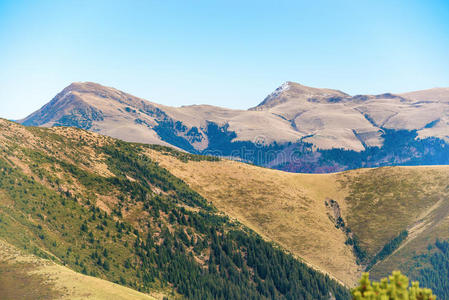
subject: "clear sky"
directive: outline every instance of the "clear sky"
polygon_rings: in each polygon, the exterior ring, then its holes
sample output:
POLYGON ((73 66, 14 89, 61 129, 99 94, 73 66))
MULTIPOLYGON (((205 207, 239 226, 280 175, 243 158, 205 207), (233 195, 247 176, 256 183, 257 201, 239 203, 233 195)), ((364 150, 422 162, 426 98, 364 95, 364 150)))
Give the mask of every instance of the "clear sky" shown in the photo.
POLYGON ((256 105, 269 93, 285 81, 294 81, 310 86, 336 88, 351 94, 394 92, 401 92, 449 85, 449 0, 413 1, 354 0, 304 1, 171 1, 167 0, 153 1, 42 1, 0 0, 0 117, 15 119, 24 117, 47 102, 66 86, 75 81, 92 81, 111 86, 155 102, 174 106, 204 103, 235 108, 246 108, 256 105))

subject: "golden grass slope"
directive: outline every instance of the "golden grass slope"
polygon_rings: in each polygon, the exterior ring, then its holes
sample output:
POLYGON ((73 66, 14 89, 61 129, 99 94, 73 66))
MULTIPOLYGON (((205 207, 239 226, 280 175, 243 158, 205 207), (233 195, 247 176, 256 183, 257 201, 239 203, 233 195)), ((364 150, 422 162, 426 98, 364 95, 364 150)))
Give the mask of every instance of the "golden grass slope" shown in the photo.
MULTIPOLYGON (((418 215, 413 218, 415 222, 408 224, 407 228, 409 235, 407 239, 391 256, 375 265, 371 272, 374 278, 379 278, 383 274, 390 272, 396 267, 407 273, 415 275, 419 271, 415 264, 414 257, 422 253, 426 252, 427 246, 434 243, 437 238, 442 239, 447 239, 449 235, 449 192, 448 167, 409 167, 402 170, 405 172, 419 172, 421 176, 419 183, 415 188, 415 196, 410 198, 409 202, 415 202, 415 204, 427 207, 420 210, 418 215)), ((393 214, 391 219, 396 219, 393 214)))
POLYGON ((424 228, 441 220, 448 215, 448 201, 449 191, 447 187, 449 180, 449 166, 419 166, 417 167, 386 167, 382 168, 357 170, 341 173, 340 180, 343 187, 347 188, 348 192, 346 199, 349 210, 347 217, 347 223, 360 239, 362 245, 370 255, 374 255, 387 242, 403 230, 408 230, 411 238, 422 233, 424 228), (432 217, 435 211, 439 212, 439 218, 432 217))
POLYGON ((44 259, 22 253, 11 245, 0 239, 0 298, 10 300, 21 299, 56 299, 79 300, 83 299, 102 300, 117 299, 126 300, 139 299, 144 300, 157 299, 150 296, 108 281, 75 272, 65 267, 44 259))
POLYGON ((402 268, 404 263, 412 258, 411 253, 416 250, 422 249, 421 244, 411 240, 430 242, 436 238, 449 238, 449 230, 441 230, 436 234, 421 228, 438 228, 447 223, 449 212, 449 166, 425 167, 390 167, 374 169, 363 169, 331 174, 296 174, 263 168, 232 161, 222 160, 218 162, 196 161, 183 162, 173 157, 152 150, 149 155, 176 176, 182 179, 222 211, 256 231, 268 240, 272 240, 308 263, 340 280, 350 286, 355 284, 362 269, 356 262, 352 247, 345 244, 347 237, 344 232, 336 227, 325 201, 335 200, 339 205, 343 219, 360 241, 361 246, 365 249, 370 257, 374 256, 378 251, 401 231, 407 229, 410 233, 409 253, 376 273, 383 275, 392 268, 402 268), (439 217, 435 218, 437 212, 439 217))
POLYGON ((171 156, 166 156, 152 150, 150 155, 176 176, 184 180, 194 189, 211 201, 219 209, 257 232, 267 239, 276 242, 310 264, 347 284, 352 284, 360 274, 360 267, 356 265, 354 256, 350 247, 345 244, 345 234, 334 226, 327 214, 325 200, 333 199, 342 204, 345 211, 344 203, 345 191, 339 190, 335 175, 329 174, 317 174, 309 175, 288 173, 253 166, 232 161, 208 162, 197 162, 191 161, 184 163, 171 156))

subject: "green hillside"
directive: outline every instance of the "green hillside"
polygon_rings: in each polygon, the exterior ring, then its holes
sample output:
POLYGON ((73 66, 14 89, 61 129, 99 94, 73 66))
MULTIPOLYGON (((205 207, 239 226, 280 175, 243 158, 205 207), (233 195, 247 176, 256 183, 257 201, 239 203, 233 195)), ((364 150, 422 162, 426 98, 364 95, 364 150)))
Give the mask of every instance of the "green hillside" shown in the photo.
MULTIPOLYGON (((210 299, 328 299, 330 294, 339 299, 348 299, 349 292, 335 281, 308 267, 275 245, 265 241, 251 230, 230 220, 199 194, 146 155, 149 146, 122 142, 77 129, 67 128, 44 129, 40 128, 28 128, 0 119, 0 238, 17 247, 35 255, 48 259, 82 273, 114 282, 145 293, 163 293, 169 298, 210 299)), ((175 153, 182 161, 211 159, 175 153)))
POLYGON ((48 299, 75 300, 107 300, 111 299, 124 300, 151 300, 160 299, 164 295, 155 293, 151 296, 111 282, 94 277, 81 274, 47 259, 40 258, 20 250, 5 241, 0 240, 0 298, 11 300, 16 299, 25 300, 48 299))

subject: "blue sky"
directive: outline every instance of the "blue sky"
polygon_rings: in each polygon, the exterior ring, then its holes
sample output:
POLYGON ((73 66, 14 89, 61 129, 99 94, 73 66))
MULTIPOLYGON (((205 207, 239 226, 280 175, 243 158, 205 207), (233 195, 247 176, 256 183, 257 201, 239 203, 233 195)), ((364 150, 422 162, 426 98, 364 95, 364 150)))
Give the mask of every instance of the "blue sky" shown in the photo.
POLYGON ((256 105, 269 93, 285 81, 294 81, 310 86, 336 88, 352 94, 368 93, 399 92, 449 85, 449 1, 337 1, 112 1, 42 1, 0 0, 0 117, 15 119, 24 117, 50 100, 55 94, 73 81, 92 81, 117 88, 152 101, 174 106, 203 103, 243 109, 256 105))

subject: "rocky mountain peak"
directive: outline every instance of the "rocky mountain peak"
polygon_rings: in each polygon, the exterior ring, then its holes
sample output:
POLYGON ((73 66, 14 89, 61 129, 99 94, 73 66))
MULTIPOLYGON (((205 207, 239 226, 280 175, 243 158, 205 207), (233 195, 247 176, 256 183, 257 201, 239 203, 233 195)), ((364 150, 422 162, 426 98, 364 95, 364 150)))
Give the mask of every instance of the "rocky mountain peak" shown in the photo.
POLYGON ((315 88, 303 85, 295 82, 288 81, 284 83, 273 92, 264 99, 260 104, 248 110, 268 110, 276 106, 289 102, 301 102, 303 101, 320 102, 324 100, 330 102, 336 102, 340 101, 344 98, 349 96, 349 95, 340 91, 331 89, 323 88, 315 88))

